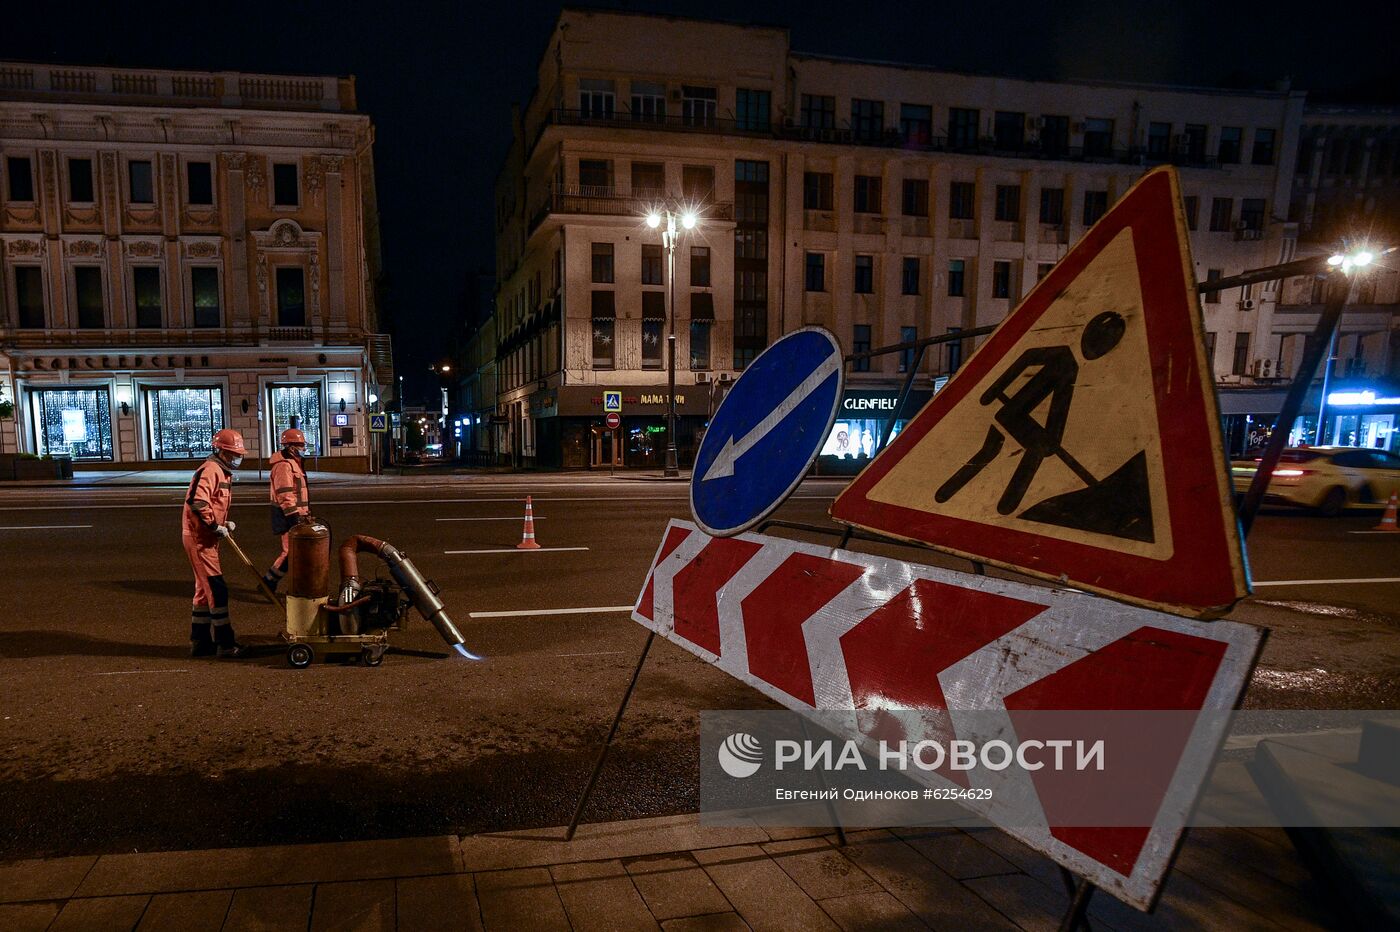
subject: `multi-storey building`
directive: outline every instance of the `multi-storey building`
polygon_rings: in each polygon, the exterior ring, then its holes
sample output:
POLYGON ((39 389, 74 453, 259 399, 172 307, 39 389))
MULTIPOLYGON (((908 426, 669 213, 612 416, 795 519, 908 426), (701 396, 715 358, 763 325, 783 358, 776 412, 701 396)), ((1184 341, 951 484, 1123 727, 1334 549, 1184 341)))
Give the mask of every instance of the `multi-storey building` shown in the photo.
POLYGON ((0 63, 0 403, 0 452, 71 456, 84 463, 131 466, 176 464, 206 455, 215 429, 240 428, 249 446, 249 464, 272 453, 280 430, 295 425, 305 430, 314 469, 364 470, 371 459, 366 413, 393 384, 388 339, 378 335, 374 293, 380 257, 369 118, 357 112, 353 79, 0 63))
MULTIPOLYGON (((682 237, 675 264, 678 438, 684 462, 722 387, 775 337, 806 324, 830 328, 850 352, 996 323, 1146 169, 1161 162, 1179 165, 1199 279, 1226 276, 1292 256, 1294 228, 1286 222, 1304 95, 1288 91, 1251 92, 1087 82, 1044 83, 794 53, 786 30, 636 14, 565 9, 548 39, 533 98, 517 115, 514 143, 498 182, 498 314, 501 410, 510 421, 508 441, 525 459, 570 466, 655 463, 664 445, 666 290, 660 235, 641 219, 657 203, 696 208, 701 221, 682 237), (603 428, 602 391, 623 390, 623 428, 616 434, 603 428)), ((1279 356, 1273 321, 1276 285, 1219 293, 1204 304, 1216 375, 1248 377, 1279 356)), ((910 356, 889 354, 852 367, 842 420, 826 451, 834 459, 864 460, 880 413, 889 409, 910 356)), ((973 348, 964 340, 926 354, 916 385, 915 405, 973 348)))

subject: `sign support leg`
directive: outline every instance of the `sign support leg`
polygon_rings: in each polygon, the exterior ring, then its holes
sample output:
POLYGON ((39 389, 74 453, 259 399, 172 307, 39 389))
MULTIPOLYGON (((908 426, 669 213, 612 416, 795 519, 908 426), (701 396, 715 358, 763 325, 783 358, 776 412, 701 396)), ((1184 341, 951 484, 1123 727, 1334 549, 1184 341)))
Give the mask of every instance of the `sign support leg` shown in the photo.
MULTIPOLYGON (((824 805, 836 831, 839 847, 845 847, 848 842, 846 834, 837 812, 829 799, 824 799, 824 805)), ((799 721, 804 740, 810 743, 810 738, 807 720, 804 715, 799 721)), ((818 779, 823 792, 829 788, 823 772, 818 771, 818 779)))
POLYGON ((571 840, 576 832, 582 813, 591 795, 603 767, 611 745, 639 678, 643 666, 655 638, 655 631, 649 631, 637 661, 633 674, 616 712, 609 731, 602 745, 587 783, 580 797, 565 835, 565 841, 571 840))
POLYGON ((1072 932, 1079 928, 1092 930, 1086 915, 1090 899, 1096 887, 1087 880, 1074 881, 1075 875, 1066 868, 1060 867, 1061 873, 1067 889, 1072 895, 1071 903, 1062 918, 1058 928, 1060 932, 1072 932))
POLYGON ((908 371, 897 398, 895 406, 883 428, 880 444, 876 451, 877 455, 888 444, 897 420, 903 410, 911 390, 913 382, 921 366, 926 348, 924 344, 917 348, 913 359, 908 367, 908 371))

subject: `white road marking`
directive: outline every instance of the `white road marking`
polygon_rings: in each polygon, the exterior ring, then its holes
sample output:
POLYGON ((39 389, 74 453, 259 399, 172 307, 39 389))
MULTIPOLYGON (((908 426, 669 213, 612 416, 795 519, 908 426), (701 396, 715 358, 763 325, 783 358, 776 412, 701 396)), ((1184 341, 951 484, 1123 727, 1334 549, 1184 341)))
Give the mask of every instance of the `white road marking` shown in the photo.
MULTIPOLYGON (((0 512, 23 511, 43 511, 145 509, 171 510, 180 508, 184 500, 176 499, 162 503, 139 503, 101 504, 84 501, 57 501, 53 504, 41 505, 0 505, 0 512)), ((523 503, 525 497, 515 498, 423 498, 348 500, 319 500, 312 505, 314 509, 352 505, 468 504, 512 502, 523 503)), ((634 502, 669 502, 678 503, 688 501, 686 492, 668 496, 638 496, 554 497, 534 499, 540 502, 607 502, 624 504, 634 502)), ((834 495, 793 495, 789 500, 832 501, 834 495)), ((266 507, 266 500, 233 501, 233 508, 266 507)))
POLYGON ((622 651, 606 651, 602 652, 574 653, 557 654, 556 656, 560 658, 585 657, 611 655, 619 655, 625 653, 622 651))
POLYGON ((91 675, 108 676, 122 675, 145 674, 180 673, 190 672, 185 669, 176 669, 174 670, 138 670, 122 671, 100 672, 91 675))
POLYGON ((1387 534, 1396 535, 1398 540, 1400 538, 1400 534, 1393 530, 1388 529, 1384 530, 1374 529, 1369 530, 1354 530, 1347 532, 1351 534, 1387 534))
POLYGON ((528 553, 570 551, 586 551, 591 549, 585 545, 576 547, 541 547, 530 549, 523 549, 515 547, 465 550, 453 550, 443 551, 447 555, 511 553, 528 553))
POLYGON ((29 530, 52 529, 77 529, 92 528, 92 525, 33 525, 31 526, 0 526, 0 531, 7 530, 29 530))
POLYGON ((1254 587, 1316 585, 1339 584, 1384 584, 1400 582, 1400 577, 1381 577, 1377 578, 1350 578, 1256 581, 1252 582, 1254 587))
MULTIPOLYGON (((478 521, 513 521, 518 522, 523 520, 522 516, 516 514, 515 516, 499 517, 439 517, 434 520, 441 522, 478 521)), ((545 516, 534 515, 532 519, 538 521, 545 520, 545 516)))
POLYGON ((629 604, 621 606, 604 606, 530 610, 487 611, 469 613, 469 618, 491 618, 591 614, 632 613, 634 606, 629 604))

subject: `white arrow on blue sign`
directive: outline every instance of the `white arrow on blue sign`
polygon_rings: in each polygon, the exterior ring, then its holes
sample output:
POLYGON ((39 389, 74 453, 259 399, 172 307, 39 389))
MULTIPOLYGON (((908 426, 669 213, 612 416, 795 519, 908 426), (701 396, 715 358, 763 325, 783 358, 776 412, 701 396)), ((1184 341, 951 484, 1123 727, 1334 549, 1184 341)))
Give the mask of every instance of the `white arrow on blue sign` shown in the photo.
POLYGON ((841 351, 835 336, 821 327, 805 327, 780 339, 758 356, 743 372, 712 418, 696 457, 690 488, 692 513, 698 525, 711 536, 732 536, 751 528, 783 503, 802 480, 832 429, 841 402, 844 377, 841 351))

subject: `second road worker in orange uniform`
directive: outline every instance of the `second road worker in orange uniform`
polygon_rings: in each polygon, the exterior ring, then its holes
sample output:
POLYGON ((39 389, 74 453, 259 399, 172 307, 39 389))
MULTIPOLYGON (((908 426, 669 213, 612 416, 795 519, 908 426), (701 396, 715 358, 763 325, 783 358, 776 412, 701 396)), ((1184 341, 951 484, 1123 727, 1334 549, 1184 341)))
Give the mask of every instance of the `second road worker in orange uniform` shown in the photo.
POLYGON ((270 485, 272 533, 281 537, 281 552, 263 578, 269 589, 276 591, 287 570, 289 551, 289 532, 296 524, 310 520, 308 484, 302 460, 306 444, 305 436, 299 428, 289 428, 280 435, 281 450, 270 458, 270 485))
POLYGON ((245 649, 237 642, 229 619, 228 588, 223 577, 219 557, 219 543, 237 526, 228 518, 234 469, 240 465, 246 451, 241 434, 237 430, 221 429, 213 437, 213 453, 196 470, 189 486, 182 513, 182 542, 195 576, 191 623, 191 657, 218 655, 221 659, 245 656, 245 649))

